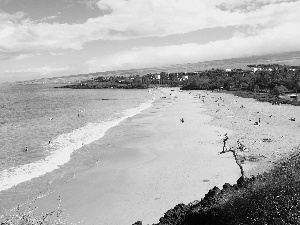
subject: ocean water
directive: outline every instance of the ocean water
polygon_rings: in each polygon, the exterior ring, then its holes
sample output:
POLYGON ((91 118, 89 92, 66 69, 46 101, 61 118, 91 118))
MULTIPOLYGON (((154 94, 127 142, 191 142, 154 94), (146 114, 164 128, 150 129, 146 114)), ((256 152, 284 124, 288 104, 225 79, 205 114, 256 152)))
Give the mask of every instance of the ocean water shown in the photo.
POLYGON ((7 206, 11 206, 44 189, 46 184, 48 191, 50 183, 54 185, 57 181, 72 178, 76 172, 95 164, 105 148, 100 146, 89 148, 95 141, 100 140, 110 128, 118 126, 123 121, 150 107, 155 97, 149 90, 127 90, 111 89, 79 90, 55 88, 51 85, 41 84, 37 85, 5 84, 0 86, 0 196, 1 210, 7 206), (23 151, 27 147, 29 151, 23 151), (72 161, 73 155, 76 160, 72 161))

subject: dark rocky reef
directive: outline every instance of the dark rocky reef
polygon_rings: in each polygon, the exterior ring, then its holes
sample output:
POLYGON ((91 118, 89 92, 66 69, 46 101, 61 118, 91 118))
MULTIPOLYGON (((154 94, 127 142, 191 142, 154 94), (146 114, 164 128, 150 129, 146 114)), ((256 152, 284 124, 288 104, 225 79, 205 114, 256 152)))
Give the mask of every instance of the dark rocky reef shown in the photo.
POLYGON ((73 84, 57 87, 54 88, 62 88, 81 89, 107 89, 111 88, 120 89, 146 89, 149 87, 146 85, 141 84, 137 85, 131 85, 115 83, 97 83, 87 82, 85 83, 73 84))

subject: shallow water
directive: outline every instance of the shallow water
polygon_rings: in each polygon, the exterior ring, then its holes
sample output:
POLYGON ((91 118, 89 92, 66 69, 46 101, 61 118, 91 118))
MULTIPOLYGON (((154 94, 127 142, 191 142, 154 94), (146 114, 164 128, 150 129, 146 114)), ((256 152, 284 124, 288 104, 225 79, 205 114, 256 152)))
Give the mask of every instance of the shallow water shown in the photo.
POLYGON ((56 183, 61 179, 70 179, 78 171, 95 163, 97 158, 105 149, 98 146, 91 147, 95 141, 101 139, 109 128, 116 126, 126 119, 151 106, 153 96, 146 90, 124 90, 108 89, 86 90, 57 89, 50 85, 17 85, 7 84, 0 87, 0 197, 3 209, 5 203, 17 203, 19 197, 29 195, 45 188, 45 183, 50 184, 56 183), (79 157, 74 162, 70 161, 76 153, 79 157), (28 146, 28 152, 23 150, 28 146))

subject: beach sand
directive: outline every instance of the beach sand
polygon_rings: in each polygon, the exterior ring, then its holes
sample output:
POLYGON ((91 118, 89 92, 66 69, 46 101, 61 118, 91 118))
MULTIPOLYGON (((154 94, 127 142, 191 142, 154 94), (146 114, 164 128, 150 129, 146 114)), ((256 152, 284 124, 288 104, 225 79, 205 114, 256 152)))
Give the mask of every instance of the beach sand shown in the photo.
POLYGON ((229 94, 214 92, 208 92, 205 102, 206 114, 213 116, 214 118, 210 124, 225 127, 234 131, 233 135, 229 136, 228 146, 235 146, 238 139, 245 145, 248 151, 243 154, 246 158, 244 166, 246 169, 246 175, 248 176, 260 174, 271 169, 280 159, 289 155, 294 151, 298 151, 298 147, 300 144, 300 138, 299 134, 300 128, 300 107, 289 105, 273 105, 267 102, 260 102, 253 99, 239 97, 229 94), (254 124, 260 120, 259 126, 254 124), (295 117, 295 122, 290 119, 295 117))
POLYGON ((268 103, 261 103, 251 99, 243 99, 228 94, 202 91, 182 92, 177 89, 173 92, 169 87, 159 91, 159 96, 152 107, 125 121, 118 127, 112 128, 101 141, 106 143, 108 147, 107 153, 94 168, 78 174, 67 183, 59 187, 51 194, 38 200, 35 204, 44 212, 48 212, 57 206, 57 197, 61 197, 62 205, 71 222, 82 222, 82 224, 125 224, 131 224, 140 219, 145 224, 157 223, 159 218, 168 210, 180 203, 186 204, 195 200, 199 200, 214 186, 221 188, 224 183, 234 184, 240 176, 240 171, 231 154, 218 154, 222 149, 222 139, 227 132, 229 139, 228 146, 235 146, 238 138, 249 150, 243 154, 246 159, 244 166, 246 170, 246 175, 251 176, 271 168, 275 161, 292 151, 293 147, 299 143, 297 132, 299 128, 299 111, 296 107, 288 106, 273 106, 268 103), (205 102, 198 98, 198 94, 205 96, 205 102), (260 126, 253 124, 261 118, 260 126), (295 117, 297 121, 290 121, 289 117, 295 117), (184 118, 184 123, 180 123, 180 118, 184 118), (239 108, 242 104, 246 108, 239 108))
POLYGON ((49 212, 57 206, 57 198, 60 196, 65 213, 69 215, 69 221, 78 222, 83 220, 82 224, 131 224, 138 220, 142 220, 144 224, 156 223, 165 212, 179 203, 188 203, 203 197, 209 189, 215 186, 221 187, 226 182, 234 184, 240 175, 238 167, 230 154, 217 155, 222 149, 222 138, 224 133, 233 133, 230 130, 209 124, 213 118, 205 114, 202 102, 196 97, 194 92, 180 92, 178 88, 173 91, 169 87, 158 92, 159 96, 152 107, 129 119, 108 131, 103 141, 108 145, 107 154, 97 163, 95 167, 79 174, 47 196, 38 200, 34 205, 44 212, 49 212), (184 117, 184 123, 179 122, 184 117))

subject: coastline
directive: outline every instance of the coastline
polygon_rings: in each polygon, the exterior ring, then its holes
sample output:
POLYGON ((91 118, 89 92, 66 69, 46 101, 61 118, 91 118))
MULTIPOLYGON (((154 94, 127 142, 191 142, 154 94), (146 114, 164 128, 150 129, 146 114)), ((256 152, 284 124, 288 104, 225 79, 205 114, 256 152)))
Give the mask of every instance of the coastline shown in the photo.
POLYGON ((110 129, 103 138, 93 143, 94 146, 106 146, 106 152, 94 167, 88 170, 77 174, 71 179, 60 185, 50 194, 35 201, 33 205, 40 208, 36 211, 47 213, 56 208, 58 203, 57 198, 61 199, 63 208, 68 216, 70 222, 89 224, 131 224, 138 220, 146 224, 157 223, 164 213, 179 203, 188 204, 196 200, 200 200, 214 186, 221 188, 224 183, 234 184, 240 176, 239 170, 231 154, 218 154, 222 149, 222 139, 227 132, 229 138, 228 146, 235 146, 238 139, 245 145, 248 151, 240 156, 245 158, 243 166, 248 177, 262 173, 269 170, 283 158, 289 155, 300 142, 296 132, 299 127, 299 109, 293 106, 285 105, 273 105, 224 93, 204 91, 182 91, 172 88, 162 88, 160 93, 161 97, 155 100, 152 107, 145 110, 139 114, 127 119, 116 127, 110 129), (259 117, 261 121, 260 126, 254 125, 259 117), (199 99, 198 94, 205 97, 204 103, 199 99), (184 123, 180 123, 179 118, 184 118, 184 123), (292 117, 296 117, 295 121, 288 120, 292 117))
POLYGON ((85 224, 131 224, 137 220, 142 220, 144 224, 157 222, 164 212, 179 202, 188 203, 205 195, 212 186, 222 186, 225 182, 234 183, 240 175, 237 166, 230 155, 218 155, 222 145, 222 133, 233 133, 230 130, 208 124, 213 118, 207 115, 203 108, 203 104, 195 97, 194 93, 183 92, 167 88, 162 90, 164 98, 159 98, 154 102, 152 107, 120 124, 121 128, 112 128, 100 141, 106 143, 108 147, 106 156, 101 159, 94 168, 79 174, 47 196, 36 201, 33 206, 38 206, 40 211, 47 212, 53 210, 57 205, 57 199, 59 195, 65 212, 69 216, 71 222, 78 222, 83 220, 85 224), (184 123, 180 123, 179 118, 184 118, 184 123), (118 139, 114 138, 119 131, 118 139))
MULTIPOLYGON (((1 134, 3 143, 2 150, 0 180, 0 197, 1 201, 0 212, 1 216, 8 209, 24 202, 29 201, 37 196, 45 195, 59 185, 84 170, 91 168, 106 151, 106 146, 88 144, 100 139, 109 128, 116 125, 151 105, 152 97, 151 90, 71 90, 55 89, 46 85, 24 85, 19 88, 15 86, 6 89, 11 97, 15 91, 20 98, 24 97, 20 104, 12 104, 11 108, 3 111, 4 115, 9 115, 1 119, 14 122, 3 124, 1 134), (29 146, 29 152, 22 151, 24 146, 29 146), (32 101, 35 97, 41 95, 46 97, 32 101), (22 113, 24 108, 28 109, 28 113, 22 113), (29 119, 22 121, 23 116, 29 119)), ((15 102, 10 97, 5 103, 15 102)))

